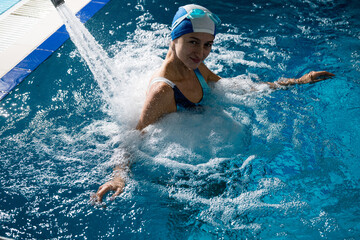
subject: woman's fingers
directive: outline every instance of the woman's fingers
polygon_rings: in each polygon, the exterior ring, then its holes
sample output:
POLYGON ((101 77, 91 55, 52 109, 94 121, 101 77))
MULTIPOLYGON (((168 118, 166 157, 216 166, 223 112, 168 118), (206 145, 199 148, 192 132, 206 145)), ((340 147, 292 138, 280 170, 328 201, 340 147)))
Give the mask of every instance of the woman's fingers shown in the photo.
POLYGON ((321 80, 326 80, 326 79, 334 77, 335 75, 329 72, 325 71, 321 71, 317 72, 310 72, 309 75, 311 76, 311 80, 314 82, 323 81, 321 80))
POLYGON ((116 176, 111 180, 100 186, 95 194, 92 194, 90 200, 93 205, 101 204, 104 196, 110 191, 115 191, 115 192, 111 197, 110 199, 113 200, 119 195, 122 193, 125 186, 125 180, 124 178, 120 176, 116 176))
POLYGON ((107 183, 103 184, 105 185, 100 186, 96 194, 96 201, 100 203, 102 202, 103 197, 107 192, 111 190, 112 187, 111 184, 107 183))
POLYGON ((110 200, 113 200, 119 195, 123 192, 123 188, 122 187, 118 187, 115 193, 111 196, 110 200))
POLYGON ((91 201, 94 205, 97 204, 101 204, 103 200, 104 195, 105 195, 110 191, 115 191, 115 193, 111 196, 110 200, 114 200, 116 197, 122 193, 125 186, 125 184, 123 180, 119 181, 114 181, 114 180, 104 184, 99 187, 97 192, 91 196, 91 201))
POLYGON ((319 74, 326 75, 332 77, 336 75, 326 71, 322 71, 318 73, 321 73, 319 74))

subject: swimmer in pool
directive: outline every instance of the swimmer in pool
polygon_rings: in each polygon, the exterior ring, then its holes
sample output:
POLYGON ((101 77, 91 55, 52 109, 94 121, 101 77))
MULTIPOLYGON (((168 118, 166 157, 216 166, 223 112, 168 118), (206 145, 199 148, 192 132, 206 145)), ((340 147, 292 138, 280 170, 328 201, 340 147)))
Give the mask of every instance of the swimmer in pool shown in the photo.
MULTIPOLYGON (((149 125, 156 122, 165 115, 183 109, 193 108, 201 104, 210 91, 208 83, 219 81, 221 78, 206 67, 204 61, 210 53, 215 38, 217 26, 220 24, 220 19, 214 14, 207 9, 198 5, 190 4, 179 8, 173 19, 171 36, 172 40, 166 57, 161 67, 154 74, 150 82, 145 102, 136 129, 141 131, 149 125)), ((125 178, 126 174, 129 170, 129 166, 115 166, 112 180, 102 185, 94 196, 96 202, 101 203, 104 195, 110 191, 115 191, 111 198, 113 199, 122 193, 125 186, 125 178)), ((275 89, 281 86, 286 86, 300 84, 313 83, 333 77, 334 74, 324 71, 317 72, 313 71, 297 79, 289 78, 267 83, 271 88, 275 89)))

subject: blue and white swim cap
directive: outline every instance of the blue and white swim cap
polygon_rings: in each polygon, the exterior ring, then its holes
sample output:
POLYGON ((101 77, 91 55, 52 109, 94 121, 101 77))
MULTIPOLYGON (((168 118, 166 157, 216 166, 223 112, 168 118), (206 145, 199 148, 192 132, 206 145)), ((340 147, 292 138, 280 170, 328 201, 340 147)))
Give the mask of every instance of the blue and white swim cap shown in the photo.
POLYGON ((211 34, 215 36, 216 34, 216 25, 219 25, 221 21, 216 15, 212 13, 207 9, 199 5, 191 4, 180 7, 174 17, 172 24, 172 30, 171 34, 172 40, 174 40, 185 34, 195 32, 200 32, 207 33, 211 34))

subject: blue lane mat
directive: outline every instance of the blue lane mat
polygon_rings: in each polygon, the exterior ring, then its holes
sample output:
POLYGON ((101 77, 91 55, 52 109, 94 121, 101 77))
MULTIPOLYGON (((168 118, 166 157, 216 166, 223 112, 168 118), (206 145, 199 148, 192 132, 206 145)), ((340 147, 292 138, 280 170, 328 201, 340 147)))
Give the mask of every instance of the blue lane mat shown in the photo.
MULTIPOLYGON (((8 94, 20 83, 33 71, 55 51, 69 38, 69 36, 66 30, 65 25, 63 25, 37 48, 26 57, 11 70, 0 79, 0 101, 8 94)), ((83 23, 87 21, 107 3, 111 0, 92 0, 86 5, 76 14, 80 19, 83 23)), ((11 2, 16 2, 14 1, 5 0, 11 2)))

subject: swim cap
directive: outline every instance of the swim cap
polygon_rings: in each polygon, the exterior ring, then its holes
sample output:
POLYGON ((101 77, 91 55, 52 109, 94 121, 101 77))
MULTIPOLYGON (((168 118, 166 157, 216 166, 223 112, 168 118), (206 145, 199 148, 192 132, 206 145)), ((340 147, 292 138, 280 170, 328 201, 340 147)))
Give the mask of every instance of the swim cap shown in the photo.
POLYGON ((172 24, 172 29, 171 36, 173 40, 185 34, 195 32, 200 32, 209 33, 215 36, 216 34, 216 25, 220 23, 220 19, 214 14, 213 14, 207 9, 199 5, 191 4, 180 7, 174 17, 172 24))

